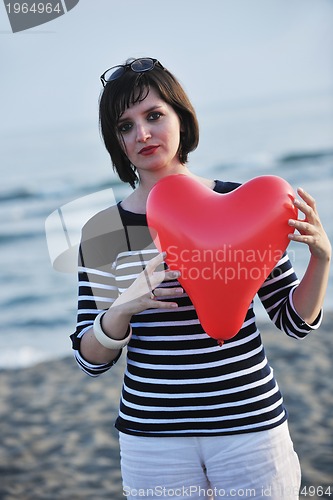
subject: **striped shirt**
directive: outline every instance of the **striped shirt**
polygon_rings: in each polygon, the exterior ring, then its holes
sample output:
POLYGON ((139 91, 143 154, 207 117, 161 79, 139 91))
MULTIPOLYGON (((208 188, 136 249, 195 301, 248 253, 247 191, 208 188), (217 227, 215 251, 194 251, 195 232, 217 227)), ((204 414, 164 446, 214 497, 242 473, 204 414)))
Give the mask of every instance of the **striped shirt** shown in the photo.
MULTIPOLYGON (((281 394, 266 357, 260 334, 257 328, 252 302, 249 308, 242 327, 236 336, 225 342, 222 347, 204 332, 189 296, 185 293, 180 297, 170 297, 169 300, 177 301, 179 307, 175 309, 149 309, 132 316, 131 323, 133 335, 127 349, 127 360, 119 412, 116 424, 118 430, 130 434, 149 436, 199 436, 232 434, 265 430, 280 425, 287 417, 281 394)), ((151 239, 145 215, 125 211, 119 204, 95 215, 83 229, 80 249, 78 318, 76 331, 71 337, 76 360, 82 370, 91 376, 97 376, 109 370, 120 356, 109 364, 95 365, 84 359, 80 352, 80 341, 85 332, 90 329, 97 314, 109 308, 117 297, 131 285, 150 259, 156 256, 158 252, 151 239)), ((313 325, 306 324, 294 309, 292 298, 293 292, 299 283, 287 254, 284 254, 273 271, 260 288, 258 294, 269 316, 276 326, 291 337, 302 339, 312 330, 318 328, 321 321, 321 313, 313 325)), ((215 191, 223 193, 235 189, 239 184, 216 181, 215 191)), ((173 287, 179 285, 177 281, 160 283, 162 287, 173 287)))

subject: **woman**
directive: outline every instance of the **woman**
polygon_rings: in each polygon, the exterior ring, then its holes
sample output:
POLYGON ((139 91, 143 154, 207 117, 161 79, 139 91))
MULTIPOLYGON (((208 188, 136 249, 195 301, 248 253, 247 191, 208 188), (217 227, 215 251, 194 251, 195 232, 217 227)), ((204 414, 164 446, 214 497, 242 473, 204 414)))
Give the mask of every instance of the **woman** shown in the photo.
MULTIPOLYGON (((152 498, 221 498, 226 496, 281 499, 298 498, 300 479, 299 463, 289 436, 286 413, 280 392, 266 358, 251 303, 241 331, 221 347, 203 331, 191 301, 178 282, 179 271, 169 271, 163 263, 165 255, 159 254, 150 237, 145 214, 147 197, 155 182, 168 175, 181 173, 192 177, 217 192, 229 192, 239 185, 194 176, 186 165, 188 154, 196 148, 198 141, 198 127, 195 112, 179 82, 156 59, 142 58, 108 69, 101 77, 104 87, 100 102, 100 124, 105 144, 120 179, 134 187, 133 192, 120 203, 96 215, 84 226, 80 250, 78 325, 72 339, 77 361, 85 372, 94 377, 105 372, 119 359, 123 347, 127 344, 127 364, 117 425, 120 434, 121 460, 124 494, 131 498, 142 496, 152 498)), ((272 321, 291 337, 302 338, 320 326, 321 309, 327 285, 331 248, 311 196, 300 189, 294 204, 305 216, 305 220, 289 220, 290 227, 298 229, 288 238, 308 245, 311 255, 304 278, 299 283, 286 253, 257 292, 272 321)))

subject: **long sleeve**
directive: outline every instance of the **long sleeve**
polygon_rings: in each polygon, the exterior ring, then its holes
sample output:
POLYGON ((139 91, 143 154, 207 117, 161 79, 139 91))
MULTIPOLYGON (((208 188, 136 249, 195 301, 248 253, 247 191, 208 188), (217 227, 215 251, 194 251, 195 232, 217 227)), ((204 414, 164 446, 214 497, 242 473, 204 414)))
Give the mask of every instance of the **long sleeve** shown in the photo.
POLYGON ((82 231, 78 262, 78 307, 76 331, 70 336, 76 360, 81 369, 90 376, 97 376, 110 369, 120 357, 121 351, 116 359, 107 364, 95 365, 84 359, 80 351, 80 345, 82 337, 93 325, 95 317, 102 311, 108 309, 119 295, 118 289, 112 266, 115 257, 120 250, 128 249, 123 227, 120 221, 117 207, 113 207, 101 212, 88 221, 82 231))
POLYGON ((299 281, 295 273, 287 253, 285 253, 272 272, 258 291, 258 295, 268 314, 271 319, 277 327, 288 335, 297 339, 302 339, 312 331, 317 329, 320 325, 322 318, 322 311, 319 315, 315 322, 311 325, 307 324, 298 314, 295 309, 293 302, 293 292, 298 285, 299 281))
POLYGON ((91 376, 98 376, 111 368, 121 356, 121 351, 117 358, 108 364, 94 365, 85 360, 81 354, 80 349, 81 340, 86 331, 92 327, 95 317, 103 310, 105 310, 111 306, 117 295, 117 291, 113 274, 94 269, 89 269, 80 265, 78 276, 79 285, 78 288, 78 307, 76 331, 71 336, 75 358, 80 368, 86 373, 91 376))

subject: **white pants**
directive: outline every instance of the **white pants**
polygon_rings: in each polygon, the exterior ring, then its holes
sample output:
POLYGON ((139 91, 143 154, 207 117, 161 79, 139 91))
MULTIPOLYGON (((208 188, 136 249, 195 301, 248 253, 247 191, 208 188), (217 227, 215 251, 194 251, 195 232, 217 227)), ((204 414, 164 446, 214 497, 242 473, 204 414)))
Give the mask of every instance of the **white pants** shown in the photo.
POLYGON ((123 494, 129 500, 148 498, 156 500, 163 498, 179 500, 202 500, 228 498, 246 498, 280 500, 298 499, 301 478, 299 462, 290 438, 287 422, 271 430, 236 435, 212 437, 150 437, 134 436, 120 433, 121 465, 123 481, 123 494))

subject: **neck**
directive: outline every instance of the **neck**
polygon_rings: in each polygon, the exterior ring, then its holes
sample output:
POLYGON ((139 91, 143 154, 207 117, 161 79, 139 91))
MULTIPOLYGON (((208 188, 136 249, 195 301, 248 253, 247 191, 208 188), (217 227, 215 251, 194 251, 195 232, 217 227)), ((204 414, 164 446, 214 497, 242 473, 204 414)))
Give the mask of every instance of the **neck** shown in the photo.
POLYGON ((145 199, 147 199, 149 193, 155 184, 160 180, 165 177, 171 175, 176 174, 193 175, 185 165, 180 164, 171 170, 160 172, 147 172, 148 175, 145 176, 146 172, 140 172, 140 181, 137 190, 141 196, 145 196, 145 199))
POLYGON ((182 174, 187 175, 193 178, 212 189, 215 185, 214 181, 197 176, 199 175, 194 174, 184 165, 180 165, 172 170, 164 171, 162 175, 161 172, 140 172, 140 181, 139 185, 121 204, 124 209, 131 211, 135 213, 140 213, 144 214, 146 211, 146 203, 149 193, 155 184, 161 179, 167 176, 175 174, 182 174))

